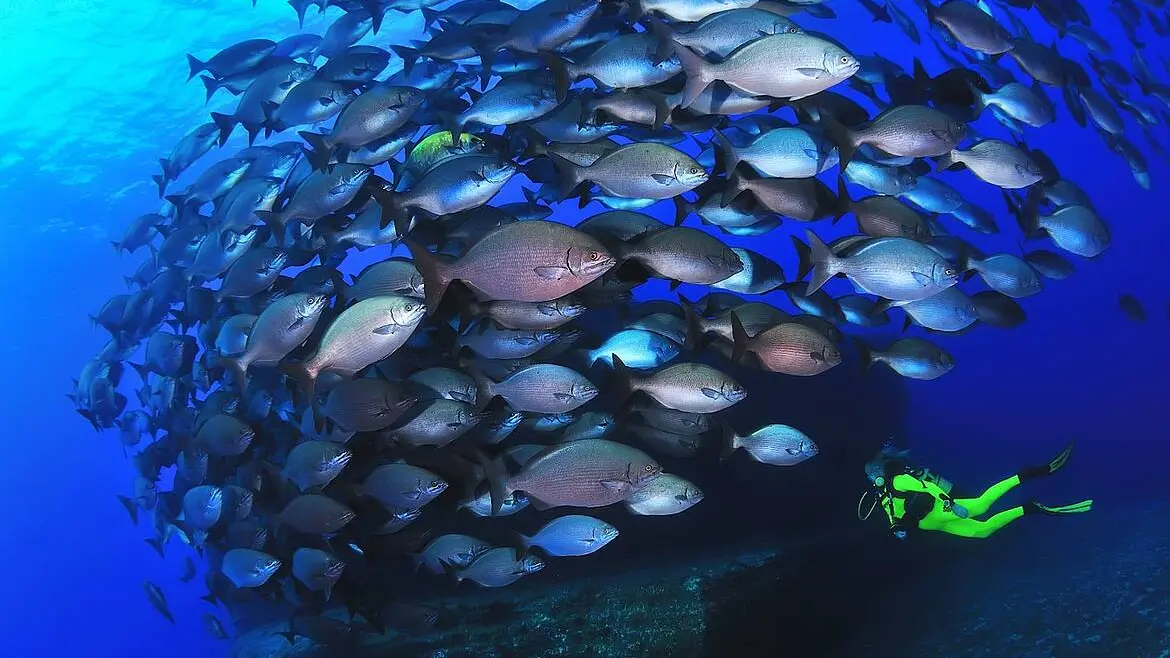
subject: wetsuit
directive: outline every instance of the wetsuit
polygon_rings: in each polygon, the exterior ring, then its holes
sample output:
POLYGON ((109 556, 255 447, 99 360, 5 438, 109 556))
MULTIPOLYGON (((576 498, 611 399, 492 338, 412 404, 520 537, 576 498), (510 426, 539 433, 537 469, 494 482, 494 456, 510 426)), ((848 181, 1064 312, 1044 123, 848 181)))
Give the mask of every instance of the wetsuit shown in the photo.
POLYGON ((998 513, 985 520, 976 518, 985 514, 998 499, 1021 483, 1020 475, 1014 475, 993 485, 976 498, 953 498, 933 481, 917 477, 911 473, 900 473, 890 478, 882 491, 881 504, 895 532, 913 521, 919 530, 937 531, 968 538, 985 538, 1024 515, 1026 511, 1024 506, 1018 506, 998 513))

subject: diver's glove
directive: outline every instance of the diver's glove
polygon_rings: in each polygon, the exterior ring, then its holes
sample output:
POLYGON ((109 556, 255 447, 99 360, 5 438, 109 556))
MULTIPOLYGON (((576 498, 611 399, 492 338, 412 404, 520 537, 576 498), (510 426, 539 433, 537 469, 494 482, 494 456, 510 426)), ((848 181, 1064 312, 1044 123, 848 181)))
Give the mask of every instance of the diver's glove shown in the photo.
POLYGON ((891 530, 893 534, 897 539, 901 540, 905 540, 907 533, 905 527, 900 524, 891 525, 891 530))
POLYGON ((1071 442, 1065 449, 1048 463, 1040 465, 1027 467, 1021 470, 1018 475, 1021 481, 1026 481, 1050 475, 1056 472, 1065 466, 1072 452, 1075 442, 1071 442))

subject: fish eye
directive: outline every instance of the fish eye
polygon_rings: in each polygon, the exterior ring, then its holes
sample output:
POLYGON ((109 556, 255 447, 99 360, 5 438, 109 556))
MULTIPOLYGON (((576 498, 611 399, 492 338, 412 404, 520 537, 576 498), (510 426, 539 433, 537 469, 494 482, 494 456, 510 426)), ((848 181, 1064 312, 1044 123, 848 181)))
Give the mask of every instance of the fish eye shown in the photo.
POLYGON ((849 57, 845 55, 844 55, 840 57, 840 63, 844 64, 848 64, 849 62, 849 57))
POLYGON ((646 473, 650 473, 654 471, 655 467, 651 464, 647 464, 646 466, 645 464, 644 470, 646 473))
POLYGON ((597 251, 591 251, 589 254, 589 259, 592 261, 596 261, 601 259, 602 257, 601 253, 597 251))
POLYGON ((955 268, 946 268, 943 273, 948 277, 952 277, 957 276, 958 272, 955 268))
POLYGON ((407 312, 410 312, 414 310, 414 305, 409 303, 404 306, 404 310, 407 312))

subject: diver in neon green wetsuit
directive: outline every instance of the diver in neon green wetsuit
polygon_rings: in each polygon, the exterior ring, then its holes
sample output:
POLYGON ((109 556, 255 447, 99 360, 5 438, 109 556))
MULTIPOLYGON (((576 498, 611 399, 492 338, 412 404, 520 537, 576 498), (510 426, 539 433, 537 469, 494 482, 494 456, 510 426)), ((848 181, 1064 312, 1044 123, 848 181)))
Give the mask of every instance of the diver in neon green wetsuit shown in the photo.
POLYGON ((878 493, 876 505, 881 505, 889 520, 891 529, 899 539, 904 538, 908 529, 916 528, 927 531, 937 531, 968 538, 985 538, 1025 515, 1038 513, 1056 515, 1087 512, 1091 509, 1092 500, 1059 507, 1048 507, 1032 501, 997 513, 986 519, 981 519, 1002 496, 1023 482, 1052 474, 1064 467, 1072 451, 1071 444, 1055 458, 1046 464, 1025 468, 1019 473, 994 484, 976 498, 956 498, 951 495, 952 484, 926 469, 914 468, 906 462, 907 452, 896 450, 888 443, 865 468, 878 493))

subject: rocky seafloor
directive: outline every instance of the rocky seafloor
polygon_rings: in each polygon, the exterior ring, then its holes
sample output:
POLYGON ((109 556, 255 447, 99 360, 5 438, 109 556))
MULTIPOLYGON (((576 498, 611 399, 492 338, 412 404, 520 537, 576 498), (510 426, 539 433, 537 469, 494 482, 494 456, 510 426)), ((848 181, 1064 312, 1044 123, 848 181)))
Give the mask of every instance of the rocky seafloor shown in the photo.
POLYGON ((386 657, 403 658, 516 658, 589 657, 752 658, 756 657, 897 658, 1170 658, 1170 502, 1108 508, 1071 519, 1028 518, 989 541, 923 535, 901 545, 886 537, 880 523, 862 524, 825 535, 745 550, 728 544, 725 553, 651 555, 621 565, 607 564, 608 574, 589 576, 557 574, 556 565, 505 590, 483 590, 471 585, 425 602, 444 607, 455 624, 420 634, 365 635, 345 647, 316 645, 302 637, 292 645, 280 634, 288 625, 273 624, 252 629, 235 640, 232 658, 386 657))

